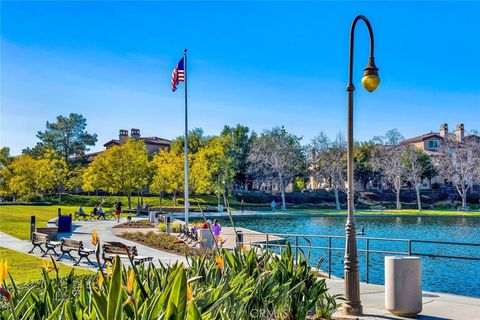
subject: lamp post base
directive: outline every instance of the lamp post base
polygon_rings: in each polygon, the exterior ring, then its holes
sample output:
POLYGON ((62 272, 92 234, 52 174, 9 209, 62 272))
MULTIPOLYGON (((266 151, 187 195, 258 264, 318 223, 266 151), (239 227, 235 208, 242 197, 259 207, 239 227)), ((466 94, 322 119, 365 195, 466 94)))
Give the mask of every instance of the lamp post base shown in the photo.
POLYGON ((363 315, 363 308, 360 302, 360 301, 357 303, 344 303, 342 306, 343 313, 347 315, 353 315, 358 316, 363 315))

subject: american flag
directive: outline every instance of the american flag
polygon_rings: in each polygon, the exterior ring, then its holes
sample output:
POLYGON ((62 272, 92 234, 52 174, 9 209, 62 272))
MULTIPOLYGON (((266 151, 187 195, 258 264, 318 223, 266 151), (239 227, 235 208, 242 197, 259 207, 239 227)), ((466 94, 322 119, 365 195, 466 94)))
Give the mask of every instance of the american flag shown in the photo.
POLYGON ((171 78, 172 87, 172 91, 175 92, 179 83, 180 82, 184 82, 185 80, 185 76, 184 69, 185 71, 184 64, 184 58, 182 58, 173 70, 171 78))

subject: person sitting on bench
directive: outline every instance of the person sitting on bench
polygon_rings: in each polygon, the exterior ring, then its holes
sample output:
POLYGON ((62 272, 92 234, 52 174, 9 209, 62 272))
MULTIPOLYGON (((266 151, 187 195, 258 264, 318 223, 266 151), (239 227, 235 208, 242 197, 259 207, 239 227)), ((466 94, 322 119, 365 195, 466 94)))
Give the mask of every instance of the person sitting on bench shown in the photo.
POLYGON ((99 220, 101 218, 103 218, 105 221, 106 219, 105 212, 104 212, 101 204, 99 206, 98 204, 98 209, 97 211, 99 220))
POLYGON ((80 206, 78 210, 78 216, 81 217, 85 217, 85 213, 83 209, 83 206, 80 206))

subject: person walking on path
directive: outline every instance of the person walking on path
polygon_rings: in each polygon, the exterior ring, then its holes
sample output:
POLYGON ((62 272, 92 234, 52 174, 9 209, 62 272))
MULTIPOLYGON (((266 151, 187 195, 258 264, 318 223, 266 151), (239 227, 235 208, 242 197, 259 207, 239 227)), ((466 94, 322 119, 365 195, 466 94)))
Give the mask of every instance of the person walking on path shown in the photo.
POLYGON ((117 217, 117 222, 121 221, 120 220, 120 218, 122 211, 122 204, 118 198, 117 201, 115 204, 115 213, 117 217))
POLYGON ((241 212, 244 213, 244 208, 245 204, 243 199, 241 199, 241 203, 240 204, 241 208, 241 212))
POLYGON ((215 241, 218 245, 218 242, 220 242, 220 244, 222 239, 221 239, 220 235, 222 228, 220 224, 218 223, 218 219, 214 219, 213 226, 212 224, 211 228, 210 228, 214 236, 215 241))
POLYGON ((275 200, 272 200, 271 205, 272 211, 273 213, 276 209, 276 204, 275 200))

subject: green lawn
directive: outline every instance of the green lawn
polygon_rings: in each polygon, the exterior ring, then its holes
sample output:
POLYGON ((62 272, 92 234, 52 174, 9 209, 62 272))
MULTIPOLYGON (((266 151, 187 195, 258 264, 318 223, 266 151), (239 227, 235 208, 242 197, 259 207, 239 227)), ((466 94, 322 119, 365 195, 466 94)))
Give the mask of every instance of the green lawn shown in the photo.
MULTIPOLYGON (((14 251, 6 248, 0 247, 0 260, 7 260, 8 266, 8 270, 12 276, 16 284, 39 280, 41 277, 41 272, 44 261, 48 261, 49 265, 52 265, 50 258, 41 259, 31 255, 14 251)), ((71 271, 72 267, 59 263, 58 265, 60 270, 59 275, 63 277, 68 275, 71 271)), ((94 272, 92 271, 79 268, 75 268, 75 275, 94 274, 94 272)), ((9 283, 11 279, 7 278, 7 283, 9 283)))
MULTIPOLYGON (((0 205, 0 231, 9 234, 18 238, 27 240, 29 239, 30 223, 30 216, 35 215, 36 217, 36 226, 46 226, 47 221, 57 216, 57 211, 59 207, 62 209, 62 214, 72 213, 78 210, 78 207, 69 206, 40 206, 18 205, 0 205)), ((93 208, 84 208, 86 212, 90 212, 93 208)))

